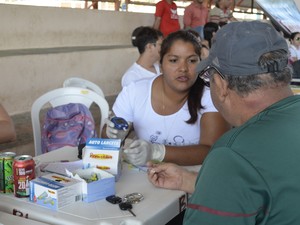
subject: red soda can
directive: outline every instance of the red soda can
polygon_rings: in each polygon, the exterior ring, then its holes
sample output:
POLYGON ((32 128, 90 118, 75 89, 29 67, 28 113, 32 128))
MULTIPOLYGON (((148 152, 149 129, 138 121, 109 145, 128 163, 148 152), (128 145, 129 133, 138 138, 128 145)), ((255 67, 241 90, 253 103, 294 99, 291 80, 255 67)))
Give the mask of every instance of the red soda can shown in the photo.
POLYGON ((34 179, 35 177, 35 163, 32 157, 33 156, 25 155, 19 155, 21 156, 16 156, 14 159, 13 165, 14 183, 14 195, 17 197, 21 198, 25 197, 29 197, 30 192, 29 191, 30 186, 29 184, 30 180, 34 179))

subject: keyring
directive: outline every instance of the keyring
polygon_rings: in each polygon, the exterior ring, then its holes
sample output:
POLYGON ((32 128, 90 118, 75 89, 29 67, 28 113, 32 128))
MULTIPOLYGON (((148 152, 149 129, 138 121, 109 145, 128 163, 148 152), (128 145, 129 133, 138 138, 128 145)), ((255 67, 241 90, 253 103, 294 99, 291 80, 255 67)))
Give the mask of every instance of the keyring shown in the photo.
POLYGON ((138 203, 144 199, 144 196, 142 194, 138 193, 130 193, 132 194, 128 194, 123 197, 123 201, 126 202, 130 202, 128 203, 134 204, 138 203))

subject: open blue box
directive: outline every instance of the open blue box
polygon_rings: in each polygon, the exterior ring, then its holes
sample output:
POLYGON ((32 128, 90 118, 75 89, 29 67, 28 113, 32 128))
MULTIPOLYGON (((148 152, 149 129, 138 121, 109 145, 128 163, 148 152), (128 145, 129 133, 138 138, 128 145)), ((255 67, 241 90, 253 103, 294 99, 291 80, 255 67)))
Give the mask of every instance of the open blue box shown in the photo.
POLYGON ((38 177, 30 181, 30 194, 29 199, 30 201, 53 210, 57 210, 72 203, 82 200, 82 184, 79 180, 53 173, 38 177))

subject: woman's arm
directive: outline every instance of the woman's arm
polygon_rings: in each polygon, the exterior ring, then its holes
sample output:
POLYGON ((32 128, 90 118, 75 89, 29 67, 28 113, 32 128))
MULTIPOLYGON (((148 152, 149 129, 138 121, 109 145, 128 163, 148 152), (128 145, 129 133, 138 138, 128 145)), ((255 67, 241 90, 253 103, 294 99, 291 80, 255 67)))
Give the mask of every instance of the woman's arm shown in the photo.
POLYGON ((0 105, 0 143, 3 143, 12 141, 16 140, 16 134, 13 122, 12 120, 2 105, 0 105))
POLYGON ((201 119, 200 124, 201 133, 200 136, 200 141, 199 145, 179 146, 181 147, 175 146, 166 146, 166 151, 165 156, 163 162, 170 162, 185 166, 190 165, 197 165, 202 164, 210 149, 217 139, 232 127, 224 120, 224 119, 219 112, 207 112, 209 113, 204 113, 201 119))

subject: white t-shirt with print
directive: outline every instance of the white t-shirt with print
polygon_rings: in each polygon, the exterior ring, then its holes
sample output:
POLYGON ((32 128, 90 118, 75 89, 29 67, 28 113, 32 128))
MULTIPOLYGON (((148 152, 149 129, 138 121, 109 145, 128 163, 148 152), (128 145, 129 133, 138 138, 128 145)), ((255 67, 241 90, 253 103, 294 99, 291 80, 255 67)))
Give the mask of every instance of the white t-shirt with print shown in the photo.
POLYGON ((200 140, 200 120, 202 115, 207 112, 215 112, 217 111, 212 102, 209 88, 205 87, 201 102, 205 109, 201 109, 198 114, 198 121, 194 124, 188 124, 184 122, 191 118, 188 110, 187 101, 179 111, 171 115, 165 116, 159 115, 153 110, 151 102, 151 89, 154 78, 150 80, 143 80, 132 83, 122 89, 113 106, 113 111, 117 117, 121 117, 128 121, 133 122, 134 129, 138 138, 154 143, 158 143, 166 145, 178 146, 199 144, 200 140))

